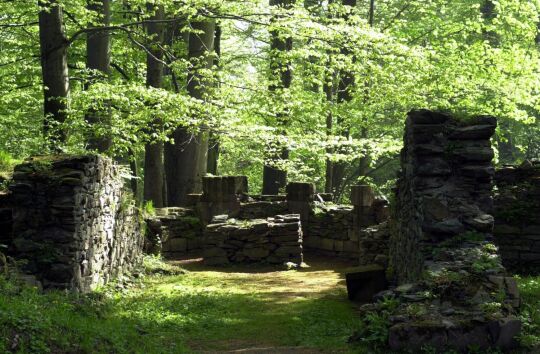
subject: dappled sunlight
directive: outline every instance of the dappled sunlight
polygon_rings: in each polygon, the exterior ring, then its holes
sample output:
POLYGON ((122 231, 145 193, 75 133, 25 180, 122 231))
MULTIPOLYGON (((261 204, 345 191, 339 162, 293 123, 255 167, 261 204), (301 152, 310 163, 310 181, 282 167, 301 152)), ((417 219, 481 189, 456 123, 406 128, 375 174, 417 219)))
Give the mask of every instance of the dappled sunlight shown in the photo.
POLYGON ((115 307, 115 316, 139 323, 150 333, 158 332, 162 333, 175 332, 198 352, 206 350, 229 350, 245 348, 287 346, 346 348, 348 336, 353 332, 358 322, 352 305, 347 300, 341 273, 333 270, 311 270, 316 268, 293 270, 255 272, 253 268, 246 267, 247 272, 242 272, 242 267, 234 267, 234 271, 229 268, 205 270, 200 269, 188 271, 184 275, 150 277, 139 290, 130 291, 115 307))

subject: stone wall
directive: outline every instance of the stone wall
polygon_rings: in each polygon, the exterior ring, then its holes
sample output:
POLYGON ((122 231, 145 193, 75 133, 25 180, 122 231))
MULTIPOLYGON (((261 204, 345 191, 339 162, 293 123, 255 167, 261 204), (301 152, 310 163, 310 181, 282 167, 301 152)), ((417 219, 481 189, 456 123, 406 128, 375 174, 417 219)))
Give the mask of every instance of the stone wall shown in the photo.
POLYGON ((201 244, 203 229, 202 223, 193 209, 174 207, 166 208, 156 209, 156 216, 147 220, 147 237, 146 252, 157 254, 161 253, 167 258, 175 258, 190 253, 196 252, 201 250, 201 244))
POLYGON ((12 215, 12 210, 10 206, 10 194, 0 192, 0 253, 7 253, 8 249, 11 245, 12 241, 12 222, 13 224, 12 215))
POLYGON ((291 262, 299 265, 303 262, 302 235, 299 215, 279 215, 272 218, 264 219, 257 219, 246 221, 230 219, 221 222, 208 225, 204 231, 203 246, 204 263, 212 265, 220 265, 232 263, 261 263, 280 264, 291 262))
POLYGON ((123 169, 107 158, 90 155, 77 157, 45 157, 31 160, 16 167, 10 189, 12 194, 13 216, 13 232, 12 253, 16 258, 28 260, 23 270, 34 275, 44 288, 64 288, 82 292, 86 292, 106 283, 111 279, 127 274, 141 263, 143 238, 141 233, 139 215, 130 192, 123 188, 123 169))
MULTIPOLYGON (((496 129, 496 120, 491 117, 477 117, 464 122, 445 114, 423 110, 409 113, 406 123, 405 139, 401 159, 401 171, 397 184, 390 251, 391 263, 387 272, 397 281, 397 286, 375 295, 375 299, 392 297, 399 301, 396 309, 389 315, 390 323, 388 343, 391 350, 419 350, 426 346, 440 352, 450 349, 466 352, 473 347, 482 350, 493 348, 508 350, 516 346, 521 327, 516 311, 520 304, 519 293, 515 279, 508 276, 498 257, 496 246, 491 243, 493 226, 491 189, 494 170, 491 164, 493 154, 489 140, 496 129)), ((364 306, 362 318, 371 318, 365 312, 387 311, 380 302, 364 306)))
POLYGON ((494 154, 490 144, 490 139, 496 129, 496 119, 491 117, 478 117, 467 122, 458 121, 446 114, 427 111, 413 111, 408 115, 401 159, 402 169, 398 177, 393 219, 396 229, 391 242, 392 269, 399 281, 417 280, 421 276, 425 261, 431 258, 434 247, 459 235, 492 232, 493 225, 492 208, 493 204, 491 194, 494 169, 491 163, 494 154))
POLYGON ((495 177, 497 188, 495 196, 495 225, 494 232, 496 244, 498 245, 503 264, 507 269, 524 274, 531 273, 536 274, 540 273, 540 162, 527 162, 518 167, 506 167, 497 171, 495 177))
POLYGON ((157 210, 157 216, 147 219, 149 244, 168 257, 176 257, 195 253, 200 250, 201 240, 206 225, 212 223, 212 219, 219 211, 230 218, 246 221, 271 218, 276 215, 300 214, 304 246, 312 254, 318 254, 348 260, 357 263, 360 256, 362 264, 373 263, 376 259, 379 264, 386 265, 388 250, 388 233, 383 232, 363 231, 367 226, 374 226, 387 220, 389 216, 388 202, 375 198, 373 191, 367 186, 353 186, 353 206, 335 205, 330 202, 317 201, 330 197, 325 194, 323 199, 316 194, 314 185, 310 183, 290 183, 287 187, 287 195, 269 196, 256 196, 247 194, 247 180, 239 177, 204 177, 204 193, 195 198, 196 204, 190 209, 168 208, 157 210), (159 246, 160 239, 163 245, 159 246))

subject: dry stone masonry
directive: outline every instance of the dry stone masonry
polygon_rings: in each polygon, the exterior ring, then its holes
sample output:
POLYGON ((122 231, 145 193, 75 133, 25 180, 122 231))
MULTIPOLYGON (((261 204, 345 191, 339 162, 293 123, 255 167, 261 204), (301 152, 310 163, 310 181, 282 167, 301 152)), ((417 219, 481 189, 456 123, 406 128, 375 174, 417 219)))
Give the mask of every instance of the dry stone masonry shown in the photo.
POLYGON ((6 252, 8 247, 12 244, 12 224, 13 223, 12 216, 12 210, 10 206, 10 196, 6 193, 0 192, 0 252, 6 252))
POLYGON ((129 192, 124 189, 123 170, 109 159, 98 156, 91 155, 76 157, 46 157, 34 159, 16 167, 10 187, 13 211, 13 240, 9 252, 17 258, 26 260, 25 271, 36 276, 45 288, 64 288, 82 292, 86 292, 106 283, 111 279, 125 275, 139 265, 142 259, 142 249, 143 237, 141 231, 138 211, 129 192))
MULTIPOLYGON (((270 220, 280 220, 279 215, 296 214, 300 215, 300 225, 303 236, 303 247, 311 253, 335 257, 356 263, 360 260, 363 265, 374 262, 386 266, 387 260, 389 235, 383 222, 380 228, 365 229, 369 226, 374 226, 387 220, 389 215, 388 202, 374 197, 373 191, 367 186, 353 186, 353 206, 335 205, 330 202, 324 202, 329 196, 316 194, 314 184, 294 182, 287 185, 287 195, 271 196, 261 196, 247 195, 247 177, 236 176, 203 177, 203 195, 192 195, 193 202, 192 208, 166 208, 157 210, 156 215, 147 220, 147 230, 148 250, 152 252, 161 252, 168 257, 176 258, 187 255, 196 255, 202 251, 215 260, 210 263, 218 263, 215 259, 224 259, 225 250, 218 252, 215 245, 205 243, 202 236, 210 234, 218 238, 219 233, 226 240, 229 236, 229 229, 238 228, 237 233, 246 233, 251 222, 258 227, 266 223, 270 226, 280 222, 270 220), (232 220, 238 223, 216 226, 212 219, 222 213, 232 220), (210 253, 206 252, 206 247, 213 248, 210 253)), ((266 262, 267 255, 258 259, 266 262)), ((229 253, 230 259, 235 258, 229 253)), ((266 232, 263 227, 262 234, 266 232)), ((279 230, 279 225, 274 227, 279 230)))
POLYGON ((527 161, 517 168, 509 166, 496 171, 496 179, 497 191, 495 195, 495 227, 494 231, 496 244, 498 245, 503 264, 506 268, 515 272, 527 274, 538 274, 540 270, 540 162, 527 161))
POLYGON ((240 220, 221 218, 218 222, 208 225, 204 232, 203 247, 204 263, 211 265, 220 265, 232 263, 259 263, 282 264, 290 262, 300 266, 303 261, 302 234, 300 222, 300 216, 296 214, 289 215, 279 215, 268 219, 240 220))
POLYGON ((195 253, 201 250, 202 245, 201 243, 203 230, 203 226, 201 221, 193 209, 174 207, 169 208, 156 209, 156 217, 147 220, 147 240, 145 249, 146 253, 161 254, 168 258, 175 258, 190 253, 195 253))
MULTIPOLYGON (((399 285, 375 295, 375 299, 394 298, 400 301, 390 317, 388 344, 392 350, 418 350, 429 347, 439 352, 452 348, 464 352, 472 348, 485 349, 495 347, 506 349, 514 347, 522 324, 515 316, 520 300, 515 279, 507 276, 497 255, 497 248, 490 242, 493 226, 491 189, 494 170, 491 164, 493 152, 490 146, 490 139, 496 128, 496 120, 491 117, 477 117, 466 121, 454 119, 448 114, 423 110, 411 112, 408 116, 401 159, 402 169, 398 180, 391 228, 390 263, 387 273, 399 285)), ((361 307, 363 313, 383 311, 382 301, 361 307)))

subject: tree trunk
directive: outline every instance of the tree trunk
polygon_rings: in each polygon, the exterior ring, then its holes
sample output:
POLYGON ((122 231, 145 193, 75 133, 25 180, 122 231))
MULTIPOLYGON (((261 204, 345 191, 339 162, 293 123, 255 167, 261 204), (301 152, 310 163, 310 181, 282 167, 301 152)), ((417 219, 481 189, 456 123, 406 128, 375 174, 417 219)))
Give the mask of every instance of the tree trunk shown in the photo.
POLYGON ((66 133, 63 127, 56 126, 65 122, 67 118, 68 103, 69 95, 69 77, 67 61, 67 48, 68 42, 64 32, 63 17, 63 12, 61 7, 56 0, 39 0, 39 30, 41 61, 44 92, 44 132, 48 139, 50 147, 54 150, 59 151, 58 144, 66 141, 66 133))
MULTIPOLYGON (((165 206, 163 190, 164 184, 163 144, 161 141, 146 143, 145 150, 144 181, 144 201, 152 201, 154 206, 160 208, 165 206)), ((161 88, 163 79, 163 65, 161 61, 163 57, 163 52, 160 46, 163 42, 164 32, 164 27, 162 23, 148 23, 147 31, 152 42, 150 46, 150 51, 152 55, 147 54, 147 85, 156 88, 161 88)), ((164 16, 163 8, 148 4, 148 8, 149 12, 154 12, 150 20, 158 21, 163 20, 164 16)), ((152 129, 161 129, 161 121, 157 118, 154 122, 152 129)))
MULTIPOLYGON (((207 173, 214 175, 218 175, 218 164, 220 152, 220 140, 218 135, 214 132, 210 132, 207 168, 207 173)), ((220 64, 221 50, 221 37, 222 33, 221 26, 216 25, 215 30, 214 47, 216 56, 214 60, 214 66, 219 68, 220 64)))
MULTIPOLYGON (((325 193, 333 193, 333 169, 334 171, 333 163, 330 158, 326 157, 326 162, 325 185, 325 193)), ((333 79, 333 74, 331 78, 327 79, 324 85, 324 91, 328 102, 332 102, 334 98, 333 79)), ((333 115, 331 111, 328 111, 326 119, 326 137, 328 138, 333 135, 333 115)), ((333 153, 333 147, 328 147, 325 153, 329 155, 333 153)))
MULTIPOLYGON (((355 80, 354 75, 350 72, 346 70, 342 70, 340 73, 340 77, 338 85, 337 100, 338 104, 346 103, 352 100, 351 90, 355 80)), ((343 182, 345 175, 345 170, 348 163, 342 162, 338 162, 333 164, 332 183, 333 191, 336 197, 339 195, 340 186, 343 182)), ((344 118, 337 116, 337 127, 341 136, 348 139, 350 135, 350 128, 344 118)), ((343 6, 356 7, 357 1, 355 0, 342 0, 343 6)), ((345 55, 350 55, 350 51, 346 48, 342 48, 341 52, 345 55)))
MULTIPOLYGON (((110 35, 109 31, 92 31, 87 34, 86 48, 87 58, 87 68, 98 71, 99 75, 92 75, 89 84, 105 79, 110 75, 110 35)), ((87 9, 94 12, 100 17, 92 27, 98 27, 109 26, 111 17, 110 6, 110 0, 90 0, 87 9)), ((112 144, 112 140, 110 135, 106 136, 90 136, 88 143, 88 148, 102 152, 108 151, 112 144)), ((111 117, 109 110, 98 111, 91 109, 86 115, 86 119, 89 124, 95 124, 100 123, 105 125, 110 124, 111 117)))
MULTIPOLYGON (((173 133, 174 143, 171 150, 167 152, 165 162, 166 166, 168 201, 170 206, 181 206, 187 203, 187 194, 202 192, 202 177, 207 173, 208 133, 203 127, 199 133, 193 133, 184 127, 180 127, 173 133)), ((204 101, 209 83, 204 80, 198 69, 210 69, 213 64, 211 53, 214 49, 215 21, 206 22, 192 22, 193 29, 200 33, 191 33, 189 37, 188 56, 194 67, 189 73, 187 88, 190 96, 204 101)))
MULTIPOLYGON (((270 65, 272 76, 280 78, 278 85, 272 84, 268 89, 273 93, 290 88, 292 80, 292 71, 288 60, 285 62, 273 53, 277 52, 288 52, 292 50, 293 43, 291 38, 281 38, 278 30, 272 32, 270 65)), ((287 147, 282 146, 276 141, 278 153, 272 156, 267 160, 263 169, 263 181, 262 194, 269 195, 276 195, 287 185, 287 172, 276 167, 274 161, 286 160, 290 157, 287 147)), ((278 134, 286 135, 286 129, 289 119, 289 111, 277 112, 277 122, 278 134)), ((292 0, 270 0, 270 6, 276 6, 286 8, 292 7, 292 0)))

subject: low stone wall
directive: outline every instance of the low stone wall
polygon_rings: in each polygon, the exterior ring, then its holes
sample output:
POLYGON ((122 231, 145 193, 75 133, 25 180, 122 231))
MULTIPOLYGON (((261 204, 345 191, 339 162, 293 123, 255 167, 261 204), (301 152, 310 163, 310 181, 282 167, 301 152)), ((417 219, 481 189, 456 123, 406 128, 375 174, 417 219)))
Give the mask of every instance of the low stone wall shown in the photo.
POLYGON ((280 264, 291 262, 299 265, 303 262, 302 235, 299 215, 280 215, 266 219, 258 219, 246 221, 230 219, 221 223, 212 224, 208 225, 204 232, 203 250, 204 262, 210 265, 222 265, 232 263, 259 263, 280 264))
POLYGON ((171 207, 171 208, 156 209, 156 216, 147 220, 147 244, 146 251, 149 253, 162 254, 167 258, 174 258, 185 255, 189 253, 197 252, 201 250, 202 243, 203 225, 193 209, 171 207))
POLYGON ((494 233, 496 244, 498 245, 503 264, 506 268, 515 272, 527 274, 540 274, 540 162, 527 162, 518 167, 506 167, 497 171, 495 178, 497 189, 495 196, 495 224, 494 233))
POLYGON ((248 222, 252 220, 266 219, 275 215, 296 214, 300 215, 304 246, 312 254, 318 254, 356 262, 362 257, 361 263, 365 264, 376 259, 381 264, 386 265, 388 250, 387 241, 388 234, 383 232, 363 232, 364 228, 376 225, 387 220, 389 216, 388 202, 375 198, 372 189, 367 186, 354 186, 352 196, 353 206, 335 205, 329 202, 319 202, 313 183, 290 183, 287 187, 287 195, 269 196, 253 196, 246 193, 247 180, 239 177, 204 177, 203 195, 192 195, 197 202, 191 209, 169 208, 157 210, 157 215, 148 219, 147 248, 149 252, 161 252, 168 257, 177 257, 197 253, 201 248, 200 240, 207 224, 212 224, 212 219, 218 211, 223 211, 227 217, 248 222), (361 251, 359 241, 361 236, 363 242, 361 251), (213 191, 218 192, 218 198, 212 195, 213 191), (371 251, 378 252, 371 255, 371 251))
POLYGON ((123 188, 123 173, 120 167, 107 158, 92 155, 76 157, 56 157, 35 159, 16 167, 10 189, 12 193, 13 217, 13 232, 12 253, 16 258, 28 260, 23 270, 35 276, 42 284, 44 288, 63 288, 83 292, 89 291, 131 271, 141 263, 143 238, 141 233, 139 215, 129 191, 123 188))
POLYGON ((240 208, 238 215, 238 219, 257 219, 270 217, 275 215, 284 214, 288 214, 288 206, 286 201, 276 201, 260 200, 252 199, 249 201, 241 203, 240 208))
POLYGON ((304 239, 305 248, 323 255, 357 260, 359 255, 358 234, 354 228, 354 208, 351 206, 341 206, 335 205, 315 204, 312 208, 305 226, 306 235, 304 239))
POLYGON ((386 268, 388 265, 389 258, 388 254, 389 250, 389 243, 391 234, 388 220, 377 225, 361 229, 359 233, 359 253, 358 255, 359 265, 365 265, 376 264, 386 268))

